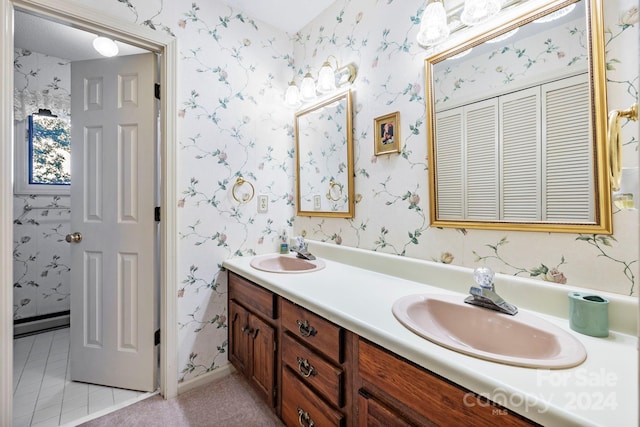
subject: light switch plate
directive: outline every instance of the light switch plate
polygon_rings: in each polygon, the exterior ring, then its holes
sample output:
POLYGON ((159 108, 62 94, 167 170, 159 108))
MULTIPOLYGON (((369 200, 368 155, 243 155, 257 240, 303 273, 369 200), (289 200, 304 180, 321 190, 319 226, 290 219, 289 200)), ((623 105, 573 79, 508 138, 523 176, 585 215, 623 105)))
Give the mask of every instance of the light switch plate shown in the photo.
POLYGON ((314 210, 319 211, 317 210, 321 210, 321 196, 319 195, 314 195, 314 199, 313 197, 314 203, 314 210))
POLYGON ((268 210, 268 196, 266 195, 258 195, 258 205, 257 209, 258 213, 266 213, 268 210))

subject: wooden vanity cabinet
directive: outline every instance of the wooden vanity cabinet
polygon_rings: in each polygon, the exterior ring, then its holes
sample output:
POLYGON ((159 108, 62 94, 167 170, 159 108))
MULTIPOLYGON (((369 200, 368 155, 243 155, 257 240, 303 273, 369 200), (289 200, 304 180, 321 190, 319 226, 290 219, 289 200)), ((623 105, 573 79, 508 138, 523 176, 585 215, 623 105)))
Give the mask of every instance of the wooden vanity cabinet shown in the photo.
POLYGON ((358 372, 360 387, 358 400, 359 410, 359 426, 406 426, 413 425, 460 426, 531 426, 538 425, 504 408, 422 368, 362 338, 358 342, 358 372))
POLYGON ((353 386, 351 381, 352 345, 354 334, 298 305, 280 298, 282 357, 282 412, 281 417, 287 426, 341 426, 354 425, 352 414, 352 393, 353 386))
POLYGON ((260 287, 233 273, 229 273, 229 359, 233 366, 247 378, 264 400, 277 412, 277 370, 278 362, 277 351, 278 347, 277 343, 276 300, 277 296, 271 292, 260 287))
POLYGON ((229 360, 237 370, 245 375, 249 381, 287 426, 304 427, 349 427, 464 426, 531 426, 536 424, 417 365, 233 273, 229 271, 229 360))

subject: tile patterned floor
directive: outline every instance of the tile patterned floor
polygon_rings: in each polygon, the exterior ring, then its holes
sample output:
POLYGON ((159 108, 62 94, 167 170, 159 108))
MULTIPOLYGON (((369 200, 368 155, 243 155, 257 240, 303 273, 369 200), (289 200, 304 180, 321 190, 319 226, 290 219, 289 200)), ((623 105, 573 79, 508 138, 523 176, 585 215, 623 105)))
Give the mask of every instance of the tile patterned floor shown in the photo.
POLYGON ((69 380, 69 329, 66 328, 25 337, 14 339, 14 367, 13 374, 14 382, 13 427, 36 427, 74 425, 74 421, 108 408, 139 397, 145 393, 76 382, 69 380))

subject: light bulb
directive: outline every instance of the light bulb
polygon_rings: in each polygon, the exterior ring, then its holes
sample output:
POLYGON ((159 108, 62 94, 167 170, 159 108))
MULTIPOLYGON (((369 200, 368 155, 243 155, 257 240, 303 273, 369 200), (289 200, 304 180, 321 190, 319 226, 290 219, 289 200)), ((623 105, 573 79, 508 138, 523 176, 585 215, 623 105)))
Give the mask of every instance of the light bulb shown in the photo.
POLYGON ((300 104, 299 90, 295 83, 295 82, 291 81, 285 93, 285 106, 292 108, 297 108, 300 104))
POLYGON ((328 61, 323 64, 318 76, 317 89, 321 94, 325 94, 332 91, 336 89, 335 78, 334 70, 328 61))
POLYGON ((308 71, 302 81, 300 91, 301 97, 304 102, 313 101, 316 97, 316 85, 311 75, 308 71))
POLYGON ((422 16, 421 21, 420 29, 417 36, 418 43, 424 46, 434 45, 443 41, 449 36, 450 32, 447 22, 446 12, 442 3, 437 1, 428 4, 422 16))
POLYGON ((500 0, 465 0, 464 9, 460 16, 461 22, 468 26, 476 25, 486 21, 499 12, 501 8, 501 4, 500 0))

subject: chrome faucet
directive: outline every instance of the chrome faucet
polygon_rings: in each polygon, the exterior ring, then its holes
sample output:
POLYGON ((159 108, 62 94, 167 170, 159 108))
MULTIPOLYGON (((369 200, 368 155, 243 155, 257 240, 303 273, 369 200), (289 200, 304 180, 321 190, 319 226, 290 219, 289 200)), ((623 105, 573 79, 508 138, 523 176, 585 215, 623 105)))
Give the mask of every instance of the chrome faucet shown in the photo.
POLYGON ((296 242, 295 246, 290 247, 291 251, 296 252, 296 257, 309 260, 314 260, 317 258, 308 251, 308 247, 305 241, 303 236, 296 236, 295 240, 296 242))
POLYGON ((470 289, 470 295, 463 302, 494 310, 511 315, 515 315, 518 311, 517 307, 507 302, 495 292, 495 287, 493 283, 494 272, 490 268, 484 267, 479 267, 474 270, 474 279, 478 286, 472 286, 470 289))

